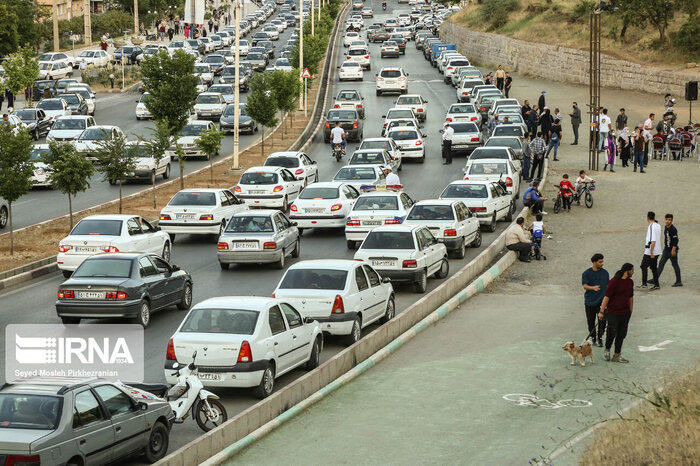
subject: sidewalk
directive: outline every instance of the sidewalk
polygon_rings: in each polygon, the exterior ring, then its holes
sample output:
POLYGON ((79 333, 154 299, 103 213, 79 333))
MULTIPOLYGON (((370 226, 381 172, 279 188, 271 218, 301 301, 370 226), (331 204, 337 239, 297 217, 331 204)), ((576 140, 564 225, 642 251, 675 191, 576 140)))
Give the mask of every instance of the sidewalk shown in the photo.
MULTIPOLYGON (((270 434, 234 459, 239 464, 457 464, 523 464, 554 452, 561 443, 604 418, 613 417, 633 401, 633 397, 608 391, 596 393, 593 388, 619 389, 623 381, 638 383, 647 388, 660 386, 673 375, 696 365, 700 347, 697 337, 700 261, 700 211, 695 204, 700 197, 700 185, 693 182, 700 169, 696 159, 680 163, 651 161, 647 174, 632 173, 632 168, 616 167, 616 173, 602 172, 590 174, 598 181, 592 210, 576 205, 570 214, 547 215, 544 222, 552 234, 542 247, 548 261, 514 265, 496 285, 471 300, 370 371, 270 434), (661 278, 661 291, 636 291, 635 307, 623 353, 632 363, 618 364, 603 361, 601 348, 594 348, 595 364, 571 367, 569 355, 560 348, 568 339, 581 343, 587 333, 580 278, 594 252, 602 252, 611 276, 624 261, 635 264, 635 283, 639 284, 647 211, 654 210, 662 221, 664 213, 673 212, 680 237, 680 260, 685 288, 670 288, 675 278, 669 262, 661 278), (542 400, 535 405, 521 406, 503 396, 534 393, 542 400), (639 351, 669 339, 663 350, 639 351), (295 444, 295 455, 279 446, 295 444)), ((587 165, 587 147, 572 146, 567 119, 560 162, 550 162, 549 185, 558 182, 564 172, 572 176, 587 165)), ((605 101, 613 116, 621 105, 631 109, 630 127, 656 103, 656 96, 604 91, 605 101)), ((585 101, 584 88, 547 83, 548 100, 568 114, 568 100, 585 101)), ((554 464, 574 464, 586 443, 585 439, 554 460, 554 464)), ((532 102, 542 83, 518 77, 532 102)), ((554 188, 544 190, 551 200, 554 188)), ((547 200, 545 210, 551 211, 552 202, 547 200)))

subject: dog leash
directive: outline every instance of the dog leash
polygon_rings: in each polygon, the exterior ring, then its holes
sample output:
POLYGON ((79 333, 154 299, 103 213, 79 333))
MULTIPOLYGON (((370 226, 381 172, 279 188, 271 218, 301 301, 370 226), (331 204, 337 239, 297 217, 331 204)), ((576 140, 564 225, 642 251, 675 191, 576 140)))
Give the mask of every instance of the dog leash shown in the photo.
MULTIPOLYGON (((597 319, 596 323, 593 330, 590 331, 588 335, 585 339, 584 342, 588 340, 593 335, 594 335, 599 325, 600 321, 600 319, 597 319)), ((595 338, 594 339, 595 341, 595 338)))

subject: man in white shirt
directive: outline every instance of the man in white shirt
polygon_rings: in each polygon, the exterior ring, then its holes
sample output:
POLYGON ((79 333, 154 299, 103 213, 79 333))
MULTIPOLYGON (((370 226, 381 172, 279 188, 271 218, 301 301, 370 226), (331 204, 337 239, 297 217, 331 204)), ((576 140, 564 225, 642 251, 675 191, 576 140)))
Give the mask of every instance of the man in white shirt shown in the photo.
POLYGON ((442 132, 442 155, 445 160, 443 161, 443 165, 450 164, 452 163, 452 155, 451 151, 452 141, 454 134, 454 129, 451 127, 449 122, 444 122, 444 129, 442 132))
POLYGON ((398 175, 394 173, 390 167, 386 167, 384 170, 386 175, 386 185, 389 186, 400 186, 401 184, 400 179, 398 175))
POLYGON ((599 146, 598 151, 603 151, 603 144, 606 140, 612 124, 612 120, 607 115, 608 109, 604 108, 599 116, 599 146))
POLYGON ((655 290, 659 289, 658 269, 657 268, 658 259, 662 252, 661 227, 659 223, 655 221, 655 212, 649 211, 647 215, 648 225, 645 238, 645 245, 644 254, 641 265, 642 277, 642 284, 637 287, 647 289, 647 283, 648 269, 651 268, 654 284, 650 290, 655 290))
POLYGON ((346 147, 346 134, 345 130, 341 126, 341 122, 336 122, 336 126, 331 130, 330 139, 331 137, 331 145, 332 149, 336 144, 341 144, 344 152, 346 147))

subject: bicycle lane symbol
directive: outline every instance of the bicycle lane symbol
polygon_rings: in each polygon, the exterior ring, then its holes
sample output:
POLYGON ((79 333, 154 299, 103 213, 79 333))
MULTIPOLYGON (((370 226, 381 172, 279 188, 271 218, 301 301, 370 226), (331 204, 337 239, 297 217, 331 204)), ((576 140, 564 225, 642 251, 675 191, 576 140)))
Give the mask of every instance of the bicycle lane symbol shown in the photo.
POLYGON ((513 402, 520 406, 532 406, 545 409, 572 408, 584 408, 592 406, 591 401, 576 399, 570 399, 560 400, 553 402, 549 400, 540 398, 533 394, 508 394, 503 396, 503 399, 513 402))

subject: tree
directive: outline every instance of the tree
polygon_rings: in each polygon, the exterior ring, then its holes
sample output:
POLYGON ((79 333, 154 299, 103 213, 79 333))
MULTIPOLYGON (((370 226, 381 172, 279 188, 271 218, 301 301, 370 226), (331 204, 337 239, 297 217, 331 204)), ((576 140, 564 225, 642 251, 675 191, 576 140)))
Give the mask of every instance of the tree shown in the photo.
POLYGON ((145 91, 151 94, 150 98, 146 100, 145 104, 155 120, 164 122, 170 130, 170 136, 174 138, 180 167, 180 188, 184 190, 184 157, 181 156, 182 152, 176 137, 187 123, 197 95, 198 78, 194 74, 194 64, 195 58, 179 50, 171 58, 165 50, 160 52, 142 63, 140 67, 145 91))
POLYGON ((42 34, 43 26, 40 20, 45 14, 45 8, 35 2, 23 0, 0 0, 0 56, 6 56, 16 52, 19 46, 23 44, 39 44, 42 34))
POLYGON ((270 82, 268 73, 262 73, 254 76, 250 82, 250 94, 246 102, 246 112, 251 118, 261 124, 262 128, 261 133, 262 153, 264 156, 264 145, 265 127, 272 127, 278 122, 277 115, 277 102, 275 97, 270 89, 270 82))
POLYGON ((624 0, 624 11, 631 12, 643 18, 656 28, 659 34, 659 39, 661 47, 667 43, 667 31, 669 23, 674 18, 674 7, 670 6, 668 0, 624 0))
MULTIPOLYGON (((159 166, 160 162, 166 155, 166 153, 171 144, 171 131, 166 120, 155 120, 155 127, 152 131, 152 136, 148 139, 141 137, 139 139, 146 147, 146 149, 150 156, 154 159, 156 167, 159 166)), ((153 195, 153 207, 155 210, 157 206, 156 195, 156 188, 155 176, 153 179, 152 191, 153 195)))
POLYGON ((33 175, 33 165, 30 161, 33 139, 26 130, 19 130, 9 125, 0 124, 0 197, 5 199, 8 204, 10 235, 10 254, 13 255, 14 251, 13 221, 12 204, 31 189, 32 185, 30 179, 33 175))
MULTIPOLYGON (((302 89, 302 85, 298 77, 300 73, 296 69, 291 72, 279 71, 275 71, 268 76, 272 92, 276 102, 276 107, 283 112, 289 112, 292 116, 296 106, 296 100, 302 89)), ((286 121, 285 119, 285 133, 287 132, 286 121)))
POLYGON ((75 149, 70 143, 64 142, 63 143, 51 142, 49 145, 49 153, 41 160, 46 163, 49 174, 48 178, 51 185, 62 193, 68 195, 69 209, 70 231, 73 227, 72 198, 79 192, 83 192, 90 187, 89 181, 94 173, 94 167, 91 161, 87 160, 83 155, 77 153, 75 149))
MULTIPOLYGON (((15 96, 19 94, 19 92, 28 87, 32 87, 34 81, 37 77, 39 73, 38 62, 34 55, 34 51, 31 46, 26 45, 19 48, 17 52, 12 54, 3 64, 5 70, 6 80, 5 84, 15 96)), ((32 105, 32 99, 27 99, 24 105, 32 105)))
POLYGON ((127 145, 126 135, 120 134, 113 138, 104 140, 98 142, 98 147, 94 154, 97 159, 98 167, 98 171, 103 174, 103 180, 107 181, 112 185, 119 183, 119 213, 122 214, 122 187, 123 181, 136 169, 136 152, 133 146, 127 145))
POLYGON ((219 153, 224 135, 224 133, 215 127, 214 127, 202 132, 196 142, 197 146, 200 147, 204 154, 208 156, 210 164, 210 181, 213 185, 213 161, 212 157, 219 153))

